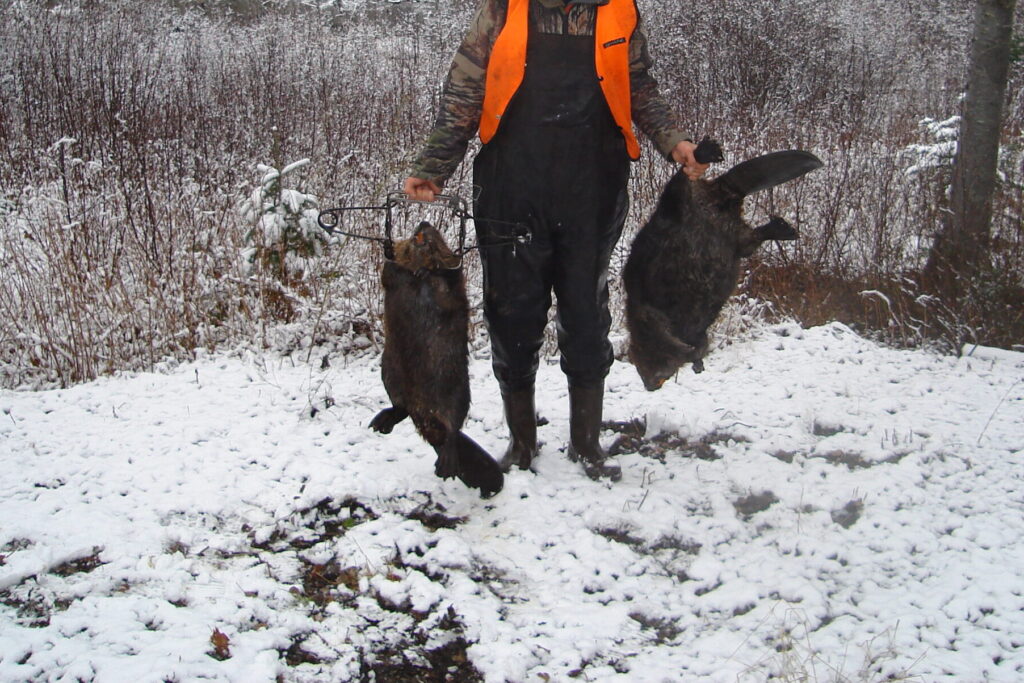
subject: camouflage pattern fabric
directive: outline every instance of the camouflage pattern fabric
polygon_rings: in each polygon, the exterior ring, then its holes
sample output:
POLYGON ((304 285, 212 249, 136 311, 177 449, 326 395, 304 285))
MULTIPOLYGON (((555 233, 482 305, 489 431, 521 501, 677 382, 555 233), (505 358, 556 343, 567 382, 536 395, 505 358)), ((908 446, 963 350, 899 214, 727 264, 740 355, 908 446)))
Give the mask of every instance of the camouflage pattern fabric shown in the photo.
MULTIPOLYGON (((478 8, 467 33, 455 56, 445 83, 437 119, 421 153, 415 162, 411 173, 413 177, 428 179, 442 187, 464 157, 469 141, 477 132, 482 108, 486 71, 492 45, 503 26, 507 9, 507 0, 483 0, 478 8)), ((669 106, 659 94, 657 82, 649 73, 653 63, 648 50, 640 16, 630 43, 631 95, 633 121, 652 141, 660 152, 667 157, 675 145, 689 136, 678 128, 669 106)), ((568 11, 563 0, 532 0, 537 6, 531 8, 532 29, 548 34, 593 35, 598 4, 572 3, 568 11)))

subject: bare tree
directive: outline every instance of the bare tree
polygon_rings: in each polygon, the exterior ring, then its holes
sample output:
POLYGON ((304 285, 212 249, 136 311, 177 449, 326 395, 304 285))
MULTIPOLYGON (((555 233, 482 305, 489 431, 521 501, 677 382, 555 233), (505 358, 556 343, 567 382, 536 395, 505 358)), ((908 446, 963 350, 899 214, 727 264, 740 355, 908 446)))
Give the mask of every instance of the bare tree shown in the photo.
POLYGON ((1005 96, 1011 52, 1015 0, 977 0, 974 15, 974 28, 967 75, 968 87, 963 103, 960 136, 955 158, 949 210, 933 245, 925 271, 925 279, 933 290, 951 302, 961 300, 967 292, 969 283, 984 269, 988 261, 993 196, 995 189, 1003 104, 1005 96))

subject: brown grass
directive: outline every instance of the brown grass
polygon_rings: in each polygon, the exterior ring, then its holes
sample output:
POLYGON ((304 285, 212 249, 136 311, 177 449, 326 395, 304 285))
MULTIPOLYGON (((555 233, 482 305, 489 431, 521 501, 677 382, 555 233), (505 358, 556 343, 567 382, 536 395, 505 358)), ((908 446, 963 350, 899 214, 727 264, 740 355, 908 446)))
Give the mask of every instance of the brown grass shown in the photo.
MULTIPOLYGON (((293 2, 271 3, 251 16, 177 9, 196 4, 114 2, 61 3, 61 12, 28 0, 0 8, 0 254, 5 265, 0 293, 0 386, 66 385, 113 371, 156 367, 166 359, 189 358, 200 348, 272 346, 288 351, 308 336, 343 351, 365 348, 380 328, 379 247, 351 239, 335 242, 301 282, 282 283, 268 267, 247 270, 240 253, 251 226, 238 207, 260 179, 255 167, 311 159, 290 187, 315 195, 323 206, 379 204, 400 183, 433 118, 441 82, 475 3, 387 3, 363 11, 317 12, 293 2)), ((904 274, 918 271, 943 207, 946 182, 939 171, 907 176, 906 144, 928 141, 917 122, 956 114, 966 42, 967 0, 946 0, 937 8, 863 0, 857 21, 844 21, 836 3, 703 0, 692 4, 683 22, 673 3, 641 2, 663 90, 696 136, 708 133, 722 141, 730 163, 776 149, 801 146, 824 158, 827 168, 750 203, 753 222, 775 212, 798 224, 803 236, 794 246, 764 252, 745 291, 775 301, 806 325, 839 318, 869 329, 890 330, 895 315, 907 343, 915 343, 920 315, 903 313, 904 274), (884 292, 897 311, 888 317, 864 288, 884 292)), ((1012 73, 1007 106, 1004 178, 995 210, 993 276, 978 285, 977 310, 934 312, 956 336, 989 343, 1019 343, 1020 287, 1024 268, 1022 147, 1024 73, 1018 63, 1012 73)), ((634 233, 650 211, 671 168, 650 149, 633 169, 631 218, 612 267, 616 276, 634 233)), ((351 216, 350 230, 379 233, 383 217, 370 211, 351 216)), ((470 196, 468 165, 462 166, 447 190, 470 196)), ((471 302, 480 300, 478 262, 467 260, 471 302)), ((612 305, 622 306, 617 284, 612 305)))

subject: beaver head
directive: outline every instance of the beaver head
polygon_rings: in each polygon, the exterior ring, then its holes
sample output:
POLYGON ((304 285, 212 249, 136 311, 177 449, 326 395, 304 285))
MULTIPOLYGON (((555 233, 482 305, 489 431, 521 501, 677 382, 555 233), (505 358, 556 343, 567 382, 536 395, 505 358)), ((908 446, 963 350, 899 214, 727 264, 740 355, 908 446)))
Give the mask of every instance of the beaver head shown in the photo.
POLYGON ((462 259, 453 253, 446 243, 442 234, 428 222, 422 221, 409 239, 399 241, 395 245, 395 263, 400 266, 415 273, 457 269, 460 265, 462 259))

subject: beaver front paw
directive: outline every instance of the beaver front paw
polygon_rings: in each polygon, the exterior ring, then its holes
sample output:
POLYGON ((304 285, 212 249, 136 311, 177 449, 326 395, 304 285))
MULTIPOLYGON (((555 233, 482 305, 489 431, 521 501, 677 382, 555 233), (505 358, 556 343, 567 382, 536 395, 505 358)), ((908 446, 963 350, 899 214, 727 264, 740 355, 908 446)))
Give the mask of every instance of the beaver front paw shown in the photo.
POLYGON ((369 427, 378 432, 384 434, 389 434, 397 424, 403 420, 408 416, 408 412, 401 408, 393 406, 379 412, 370 422, 369 427))

